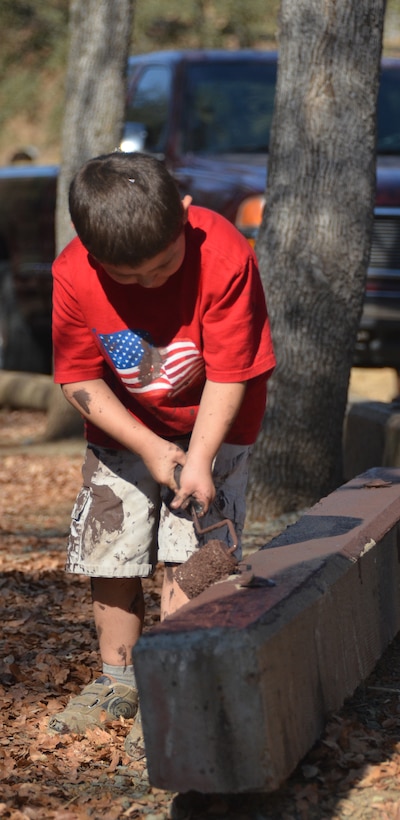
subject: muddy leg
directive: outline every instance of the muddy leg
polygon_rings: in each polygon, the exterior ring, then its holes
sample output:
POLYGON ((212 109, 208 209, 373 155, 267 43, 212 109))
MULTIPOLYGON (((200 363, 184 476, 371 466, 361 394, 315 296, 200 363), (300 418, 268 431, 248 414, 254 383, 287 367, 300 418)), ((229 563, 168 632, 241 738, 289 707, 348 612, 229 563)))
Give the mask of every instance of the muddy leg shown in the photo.
POLYGON ((140 578, 124 579, 92 578, 92 587, 93 611, 99 641, 100 651, 103 663, 119 666, 125 666, 131 663, 132 649, 141 634, 144 616, 144 601, 141 582, 140 578))
POLYGON ((180 564, 167 564, 164 569, 164 578, 161 596, 161 620, 163 620, 167 617, 172 614, 189 601, 189 599, 174 579, 174 569, 180 564))

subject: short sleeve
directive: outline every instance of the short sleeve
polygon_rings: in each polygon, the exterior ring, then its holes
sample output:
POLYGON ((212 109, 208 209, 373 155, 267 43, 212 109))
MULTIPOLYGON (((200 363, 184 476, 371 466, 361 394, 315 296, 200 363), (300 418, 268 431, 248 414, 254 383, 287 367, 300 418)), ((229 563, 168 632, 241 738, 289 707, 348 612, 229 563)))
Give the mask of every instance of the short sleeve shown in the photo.
POLYGON ((222 269, 214 271, 213 284, 203 301, 203 354, 205 362, 207 379, 224 382, 250 380, 273 368, 275 361, 264 293, 256 262, 253 254, 248 254, 242 264, 232 269, 231 261, 222 269))
POLYGON ((88 328, 74 292, 73 278, 69 273, 70 264, 67 249, 55 261, 53 265, 53 340, 54 362, 54 378, 57 383, 65 383, 99 378, 103 376, 104 361, 88 328))

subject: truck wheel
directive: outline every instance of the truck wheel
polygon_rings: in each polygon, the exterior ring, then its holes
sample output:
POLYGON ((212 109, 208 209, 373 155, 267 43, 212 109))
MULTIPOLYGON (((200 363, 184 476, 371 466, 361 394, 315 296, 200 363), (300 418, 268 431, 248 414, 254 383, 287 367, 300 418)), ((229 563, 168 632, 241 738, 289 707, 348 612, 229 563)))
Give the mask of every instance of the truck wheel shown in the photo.
POLYGON ((6 370, 30 372, 46 374, 51 373, 51 356, 45 349, 46 345, 40 343, 40 340, 34 338, 33 334, 23 321, 21 316, 16 312, 2 321, 2 344, 1 367, 6 370))
POLYGON ((7 262, 1 261, 0 266, 0 368, 6 370, 31 372, 47 374, 52 373, 52 363, 51 340, 50 332, 39 335, 35 335, 19 311, 14 296, 12 284, 12 275, 7 262))

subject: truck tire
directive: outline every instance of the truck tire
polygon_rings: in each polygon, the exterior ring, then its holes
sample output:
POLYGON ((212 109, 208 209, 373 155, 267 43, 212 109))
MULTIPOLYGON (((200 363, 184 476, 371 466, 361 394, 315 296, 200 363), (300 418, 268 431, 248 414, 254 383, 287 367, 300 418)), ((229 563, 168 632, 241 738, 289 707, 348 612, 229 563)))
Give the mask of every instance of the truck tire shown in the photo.
POLYGON ((32 330, 20 312, 14 296, 12 282, 12 274, 7 260, 0 261, 0 368, 4 370, 19 371, 48 374, 52 373, 51 333, 34 334, 32 330))

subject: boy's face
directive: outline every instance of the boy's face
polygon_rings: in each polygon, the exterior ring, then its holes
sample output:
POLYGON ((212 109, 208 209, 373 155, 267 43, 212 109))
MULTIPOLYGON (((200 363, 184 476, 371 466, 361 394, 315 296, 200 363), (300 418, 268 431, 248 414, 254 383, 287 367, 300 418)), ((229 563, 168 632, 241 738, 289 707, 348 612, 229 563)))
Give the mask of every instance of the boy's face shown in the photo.
MULTIPOLYGON (((137 284, 145 288, 157 288, 162 286, 171 276, 175 274, 182 265, 185 253, 185 232, 183 229, 178 238, 163 251, 154 257, 145 261, 137 267, 133 268, 125 265, 115 266, 100 262, 103 268, 111 279, 120 284, 127 285, 137 284)), ((191 201, 191 197, 185 197, 182 202, 184 214, 184 224, 186 223, 188 208, 191 201)))

